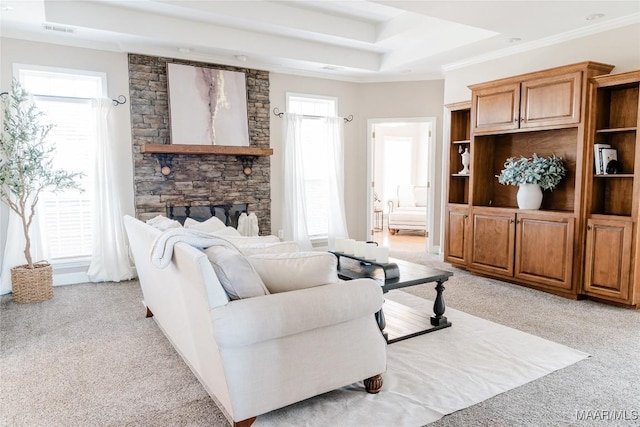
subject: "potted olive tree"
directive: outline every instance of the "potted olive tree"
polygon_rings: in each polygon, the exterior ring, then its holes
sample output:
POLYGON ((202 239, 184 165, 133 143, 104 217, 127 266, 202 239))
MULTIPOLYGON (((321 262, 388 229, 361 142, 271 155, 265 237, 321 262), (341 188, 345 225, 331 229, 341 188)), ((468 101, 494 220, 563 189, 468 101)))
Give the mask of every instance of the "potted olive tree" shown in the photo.
POLYGON ((551 190, 555 189, 566 174, 566 169, 561 158, 554 155, 547 157, 542 157, 534 153, 530 159, 522 156, 519 158, 512 157, 508 158, 504 164, 504 168, 497 177, 500 184, 519 186, 517 197, 518 205, 520 209, 539 209, 541 205, 543 196, 542 190, 551 190))
POLYGON ((53 296, 52 279, 52 266, 47 262, 34 262, 31 252, 31 240, 29 234, 39 197, 44 190, 55 192, 79 187, 77 180, 82 174, 55 169, 53 165, 55 146, 46 140, 52 125, 41 123, 42 112, 31 102, 27 93, 18 81, 14 79, 9 93, 4 93, 1 98, 3 124, 0 136, 0 200, 8 205, 20 218, 26 244, 24 249, 25 265, 16 266, 11 269, 12 292, 14 301, 27 303, 46 300, 53 296))

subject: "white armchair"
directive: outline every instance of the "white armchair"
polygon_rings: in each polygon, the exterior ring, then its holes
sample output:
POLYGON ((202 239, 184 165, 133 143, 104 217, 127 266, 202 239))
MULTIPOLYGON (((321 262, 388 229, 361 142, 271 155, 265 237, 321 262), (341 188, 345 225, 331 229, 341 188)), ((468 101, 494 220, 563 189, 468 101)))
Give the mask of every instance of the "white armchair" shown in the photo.
MULTIPOLYGON (((242 271, 234 266, 226 274, 216 273, 223 266, 225 248, 203 251, 181 242, 174 246, 172 262, 165 268, 158 268, 151 262, 150 252, 161 231, 127 215, 125 223, 147 310, 233 425, 250 425, 256 416, 325 392, 364 380, 367 391, 376 393, 382 386, 381 374, 386 370, 386 344, 374 316, 383 305, 382 291, 376 281, 365 279, 338 283, 335 256, 322 252, 306 258, 301 252, 291 257, 281 254, 244 255, 236 254, 229 255, 243 263, 250 259, 252 271, 264 279, 257 291, 261 296, 231 300, 222 283, 242 271)), ((253 278, 241 277, 250 285, 253 278)))
POLYGON ((397 197, 388 201, 389 208, 388 221, 388 228, 391 234, 396 234, 400 229, 411 230, 416 230, 426 232, 427 210, 427 186, 398 186, 397 193, 397 197))

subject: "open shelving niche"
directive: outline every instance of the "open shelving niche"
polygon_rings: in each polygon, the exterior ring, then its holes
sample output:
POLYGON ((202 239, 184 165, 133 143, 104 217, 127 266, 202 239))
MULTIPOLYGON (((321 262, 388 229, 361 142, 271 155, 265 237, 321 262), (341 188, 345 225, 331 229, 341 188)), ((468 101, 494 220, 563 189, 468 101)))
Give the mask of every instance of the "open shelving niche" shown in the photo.
POLYGON ((497 177, 504 166, 504 162, 510 157, 531 157, 534 153, 545 157, 553 155, 561 157, 568 173, 555 190, 551 191, 545 191, 541 211, 574 212, 576 197, 576 172, 578 127, 560 129, 535 131, 521 133, 511 133, 481 136, 475 136, 474 143, 473 202, 474 206, 513 208, 517 209, 517 186, 503 185, 499 183, 497 177))
POLYGON ((466 205, 469 201, 469 188, 470 174, 461 174, 457 172, 463 169, 460 153, 467 147, 471 153, 471 101, 459 102, 461 103, 450 104, 446 106, 450 111, 450 126, 449 167, 450 175, 448 191, 448 203, 466 205))
MULTIPOLYGON (((601 174, 591 173, 592 187, 590 209, 589 214, 594 215, 621 217, 631 217, 634 209, 634 188, 635 166, 638 161, 637 132, 640 85, 637 80, 621 84, 617 82, 618 77, 611 75, 606 79, 595 79, 597 87, 595 96, 596 106, 595 128, 593 144, 601 143, 608 144, 617 150, 617 156, 622 168, 621 172, 616 174, 601 174)), ((635 80, 639 77, 640 73, 636 73, 635 80)), ((634 78, 632 73, 630 79, 634 78)))

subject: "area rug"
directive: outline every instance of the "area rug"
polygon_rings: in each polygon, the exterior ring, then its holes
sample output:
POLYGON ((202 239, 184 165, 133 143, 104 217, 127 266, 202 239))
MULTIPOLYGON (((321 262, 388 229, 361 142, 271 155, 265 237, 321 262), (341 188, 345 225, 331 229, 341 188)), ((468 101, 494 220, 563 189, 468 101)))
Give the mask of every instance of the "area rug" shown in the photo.
MULTIPOLYGON (((382 391, 375 395, 367 394, 360 384, 351 385, 260 416, 255 423, 255 427, 312 426, 360 426, 379 427, 398 426, 408 427, 425 425, 452 413, 537 379, 589 357, 586 353, 452 309, 447 309, 445 315, 453 323, 452 327, 389 345, 387 367, 382 391)), ((385 295, 387 299, 431 313, 433 302, 399 291, 392 291, 385 295)))

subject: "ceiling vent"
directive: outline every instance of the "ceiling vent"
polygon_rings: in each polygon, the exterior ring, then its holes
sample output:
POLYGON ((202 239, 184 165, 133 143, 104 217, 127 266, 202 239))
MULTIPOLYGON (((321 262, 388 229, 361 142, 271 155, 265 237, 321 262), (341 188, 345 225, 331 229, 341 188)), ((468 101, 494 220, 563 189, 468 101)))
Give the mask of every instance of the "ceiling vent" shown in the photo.
POLYGON ((55 31, 65 33, 75 33, 76 29, 72 27, 68 27, 60 25, 46 24, 46 23, 42 25, 44 29, 50 31, 55 31))

